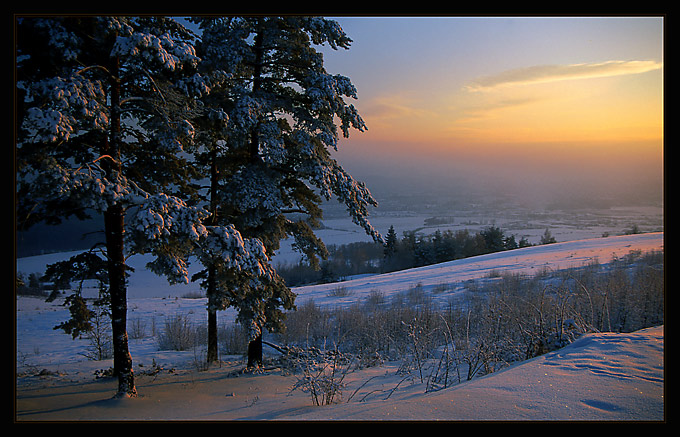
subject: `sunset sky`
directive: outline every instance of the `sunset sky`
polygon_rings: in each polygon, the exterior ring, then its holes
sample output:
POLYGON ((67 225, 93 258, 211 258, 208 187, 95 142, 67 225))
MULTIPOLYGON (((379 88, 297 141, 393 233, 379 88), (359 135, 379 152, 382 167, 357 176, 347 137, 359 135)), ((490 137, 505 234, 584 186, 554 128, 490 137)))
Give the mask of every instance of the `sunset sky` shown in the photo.
POLYGON ((479 178, 502 180, 502 185, 591 184, 619 186, 628 182, 661 184, 663 155, 663 88, 664 20, 660 17, 334 17, 353 41, 350 50, 324 50, 326 70, 349 77, 358 89, 358 100, 353 102, 368 125, 366 133, 352 132, 349 140, 343 140, 338 158, 354 175, 369 182, 377 176, 371 168, 465 176, 475 174, 479 178))

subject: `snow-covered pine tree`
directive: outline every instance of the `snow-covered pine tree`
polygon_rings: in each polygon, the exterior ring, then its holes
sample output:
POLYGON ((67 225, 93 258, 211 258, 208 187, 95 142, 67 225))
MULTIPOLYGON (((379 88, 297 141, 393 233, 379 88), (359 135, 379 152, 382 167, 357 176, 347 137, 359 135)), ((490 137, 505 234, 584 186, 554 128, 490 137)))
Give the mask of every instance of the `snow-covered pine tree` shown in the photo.
MULTIPOLYGON (((193 123, 196 128, 194 156, 194 164, 202 170, 203 179, 207 184, 202 194, 202 201, 209 206, 210 215, 205 222, 207 226, 216 226, 226 223, 230 224, 233 214, 224 212, 233 209, 226 203, 225 192, 235 188, 229 181, 243 159, 242 152, 236 151, 227 143, 229 136, 229 112, 233 111, 238 93, 233 88, 240 83, 232 81, 238 68, 242 68, 238 59, 226 59, 215 51, 224 51, 222 32, 232 30, 230 23, 239 21, 234 18, 214 18, 198 20, 203 21, 201 39, 198 44, 198 51, 202 59, 195 80, 186 82, 187 92, 199 98, 202 104, 202 111, 194 118, 193 123)), ((200 279, 208 299, 207 311, 208 317, 207 363, 218 361, 217 332, 217 312, 229 306, 237 306, 243 310, 238 313, 245 326, 250 326, 253 320, 261 320, 273 330, 279 329, 282 318, 281 308, 287 310, 294 308, 294 296, 270 266, 263 266, 267 274, 254 275, 246 270, 232 268, 220 259, 212 256, 209 249, 198 256, 205 269, 194 276, 194 280, 200 279), (256 290, 266 290, 269 294, 265 297, 256 290)))
POLYGON ((125 281, 126 257, 136 253, 153 253, 155 257, 149 268, 175 282, 188 282, 188 257, 199 247, 207 247, 227 263, 265 275, 267 262, 261 243, 243 239, 233 226, 207 227, 203 223, 209 212, 200 207, 187 204, 191 165, 186 165, 187 149, 194 132, 191 122, 192 101, 183 94, 198 62, 192 42, 193 35, 172 19, 153 17, 18 17, 16 46, 18 130, 16 152, 17 178, 17 219, 24 227, 40 221, 55 223, 71 215, 82 218, 93 212, 103 216, 114 349, 114 370, 118 377, 118 396, 136 396, 136 389, 126 334, 127 290, 125 281))
MULTIPOLYGON (((318 265, 318 257, 326 258, 328 250, 312 230, 323 214, 320 207, 323 198, 335 197, 344 204, 353 220, 378 242, 383 239, 368 221, 368 207, 378 205, 364 184, 354 180, 330 154, 337 149, 339 138, 337 120, 344 136, 348 136, 351 127, 363 132, 365 124, 354 107, 345 103, 345 97, 356 98, 356 90, 347 77, 326 73, 322 56, 312 45, 327 44, 334 49, 349 48, 351 41, 336 22, 318 17, 290 17, 239 17, 196 19, 202 31, 198 50, 203 60, 209 62, 213 76, 203 77, 204 83, 221 81, 225 85, 221 93, 204 100, 229 118, 218 151, 225 163, 220 169, 220 184, 214 195, 219 197, 217 217, 235 225, 244 236, 261 239, 268 255, 276 252, 282 239, 293 236, 295 248, 304 254, 312 265, 318 265)), ((250 330, 249 367, 261 361, 261 336, 264 329, 280 329, 282 325, 280 307, 291 305, 295 295, 278 279, 257 286, 243 287, 243 276, 224 274, 220 291, 226 303, 238 309, 239 319, 250 330)))

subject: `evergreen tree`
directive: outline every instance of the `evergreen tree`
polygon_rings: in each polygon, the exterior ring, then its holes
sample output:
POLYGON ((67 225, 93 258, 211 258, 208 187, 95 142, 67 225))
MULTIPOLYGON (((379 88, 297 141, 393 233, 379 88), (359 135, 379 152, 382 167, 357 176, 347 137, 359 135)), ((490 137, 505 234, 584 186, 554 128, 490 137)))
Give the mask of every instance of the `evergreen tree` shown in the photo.
POLYGON ((113 339, 114 370, 118 377, 118 396, 136 396, 136 390, 126 331, 127 289, 125 281, 126 257, 136 253, 153 253, 154 261, 147 267, 174 282, 185 282, 189 279, 187 257, 199 247, 208 247, 230 263, 238 263, 255 272, 264 259, 256 244, 244 239, 233 227, 206 227, 203 222, 208 213, 199 205, 191 206, 186 202, 191 166, 186 164, 185 153, 194 133, 191 123, 192 101, 184 95, 199 61, 192 44, 193 35, 172 19, 152 17, 135 18, 121 17, 19 17, 17 21, 17 106, 18 132, 16 152, 17 170, 17 218, 25 227, 40 221, 56 224, 65 217, 87 218, 91 211, 103 216, 113 339))
MULTIPOLYGON (((235 18, 212 18, 197 20, 201 23, 201 38, 197 44, 198 52, 202 59, 193 81, 187 84, 187 91, 201 100, 202 108, 193 120, 197 129, 194 154, 194 163, 208 184, 199 194, 200 200, 208 206, 210 215, 205 220, 207 226, 232 225, 233 208, 229 203, 230 191, 242 189, 230 183, 246 155, 227 142, 234 128, 230 124, 230 116, 237 104, 239 81, 235 80, 241 67, 230 58, 233 48, 224 44, 234 44, 236 40, 224 41, 225 35, 234 30, 235 18)), ((241 269, 239 265, 226 263, 209 250, 202 250, 199 259, 205 268, 191 279, 200 280, 208 299, 208 334, 207 363, 218 361, 217 330, 217 312, 231 306, 242 308, 239 312, 240 320, 247 326, 254 320, 261 319, 274 320, 282 318, 271 314, 280 306, 289 309, 293 308, 293 297, 284 285, 283 281, 269 265, 258 266, 262 274, 252 275, 250 271, 241 269), (257 304, 247 304, 259 286, 268 288, 271 294, 265 298, 264 311, 266 315, 255 316, 252 306, 257 304)), ((263 254, 267 249, 262 243, 261 235, 253 232, 253 239, 259 246, 257 250, 263 254)))
MULTIPOLYGON (((327 44, 334 48, 348 48, 351 41, 335 22, 317 17, 292 17, 260 17, 196 18, 201 30, 200 56, 210 65, 211 74, 203 74, 200 78, 208 91, 222 86, 220 92, 207 95, 202 101, 228 121, 221 130, 219 154, 224 161, 219 167, 219 185, 213 193, 219 199, 215 219, 233 224, 245 237, 261 239, 267 254, 274 254, 283 238, 293 237, 295 249, 299 250, 310 264, 318 268, 319 258, 326 259, 328 251, 313 230, 322 216, 321 201, 334 196, 346 205, 351 218, 377 240, 382 239, 367 220, 368 207, 377 204, 364 185, 355 181, 331 156, 339 140, 336 118, 345 137, 351 127, 364 131, 364 123, 354 107, 345 103, 344 97, 356 98, 356 91, 349 79, 325 72, 321 55, 312 45, 327 44)), ((252 341, 249 356, 249 365, 257 365, 261 358, 261 336, 264 329, 279 330, 283 328, 283 309, 293 309, 294 294, 275 276, 258 284, 244 278, 243 272, 223 270, 219 275, 219 293, 226 304, 237 308, 240 322, 249 330, 252 341)))
POLYGON ((504 232, 499 228, 495 226, 491 226, 479 232, 484 240, 486 251, 490 253, 497 252, 505 249, 505 241, 504 232))
POLYGON ((548 227, 547 229, 546 227, 545 231, 540 240, 540 245, 547 244, 551 244, 556 242, 556 240, 552 235, 548 227))
POLYGON ((526 237, 522 237, 519 242, 519 244, 518 244, 520 248, 529 247, 533 245, 530 243, 526 237))
POLYGON ((514 235, 510 235, 510 236, 504 238, 504 242, 503 246, 505 250, 510 250, 515 249, 519 247, 518 243, 517 243, 514 235))
POLYGON ((385 238, 385 245, 384 254, 386 259, 388 259, 394 255, 397 249, 398 239, 395 231, 393 226, 390 226, 385 238))

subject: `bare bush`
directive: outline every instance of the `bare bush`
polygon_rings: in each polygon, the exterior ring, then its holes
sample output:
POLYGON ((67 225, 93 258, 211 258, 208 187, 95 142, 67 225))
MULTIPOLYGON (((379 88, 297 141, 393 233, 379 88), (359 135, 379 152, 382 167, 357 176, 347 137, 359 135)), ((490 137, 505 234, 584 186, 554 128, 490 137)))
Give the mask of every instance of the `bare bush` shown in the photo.
POLYGON ((128 334, 131 339, 142 339, 147 337, 147 321, 142 318, 138 317, 131 320, 128 324, 128 334))
POLYGON ((224 350, 227 355, 234 355, 243 354, 247 353, 247 349, 249 341, 249 337, 246 329, 239 324, 232 324, 224 327, 224 329, 217 335, 223 338, 223 343, 225 346, 224 350))
POLYGON ((352 295, 353 294, 352 290, 351 290, 344 286, 339 286, 332 289, 334 290, 329 291, 328 296, 331 297, 348 297, 352 295))
POLYGON ((111 358, 113 355, 113 348, 110 322, 108 316, 103 311, 95 310, 92 314, 90 321, 92 329, 85 333, 85 338, 89 341, 89 345, 86 351, 83 355, 92 360, 97 361, 111 358))
MULTIPOLYGON (((386 360, 401 360, 400 373, 425 382, 428 391, 435 390, 479 376, 497 371, 511 363, 528 359, 563 347, 586 332, 611 331, 628 332, 664 323, 664 291, 663 254, 655 253, 646 254, 633 253, 605 265, 596 260, 581 267, 553 273, 542 271, 536 276, 501 273, 491 280, 485 277, 473 286, 468 283, 466 299, 451 301, 444 307, 435 303, 430 294, 419 284, 388 301, 380 290, 373 290, 369 298, 345 308, 322 308, 309 301, 288 316, 288 332, 279 338, 289 345, 320 345, 328 343, 342 345, 344 354, 354 354, 357 366, 378 365, 386 360)), ((338 368, 326 367, 323 372, 317 368, 317 374, 307 370, 304 384, 318 396, 322 393, 321 382, 338 375, 325 373, 338 368)))
POLYGON ((187 315, 179 314, 166 317, 163 332, 159 334, 158 341, 160 350, 171 350, 182 351, 190 349, 197 344, 198 336, 197 330, 192 326, 187 315))
POLYGON ((302 361, 303 372, 290 391, 299 390, 309 394, 314 405, 318 406, 323 405, 329 405, 340 402, 342 397, 342 392, 345 386, 344 381, 345 376, 349 373, 352 367, 352 363, 343 357, 337 348, 325 353, 314 348, 308 349, 304 353, 297 355, 302 361))

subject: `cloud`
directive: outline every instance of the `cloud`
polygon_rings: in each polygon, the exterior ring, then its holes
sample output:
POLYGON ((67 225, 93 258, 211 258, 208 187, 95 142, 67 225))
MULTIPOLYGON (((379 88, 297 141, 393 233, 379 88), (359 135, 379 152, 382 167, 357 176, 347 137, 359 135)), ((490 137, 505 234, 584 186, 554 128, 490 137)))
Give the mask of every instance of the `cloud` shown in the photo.
POLYGON ((605 77, 642 73, 662 68, 662 64, 655 61, 608 61, 600 63, 588 63, 565 65, 542 65, 516 69, 506 71, 499 74, 478 79, 465 88, 471 91, 485 91, 504 86, 552 82, 558 81, 605 77))
POLYGON ((387 97, 377 97, 362 106, 362 117, 367 118, 374 119, 388 120, 419 117, 427 117, 432 115, 430 111, 417 107, 412 100, 403 96, 396 95, 387 97))
POLYGON ((541 101, 542 100, 531 96, 531 98, 519 98, 505 99, 495 102, 490 102, 471 106, 462 109, 460 118, 456 122, 465 122, 476 121, 489 118, 499 111, 521 107, 541 101))

